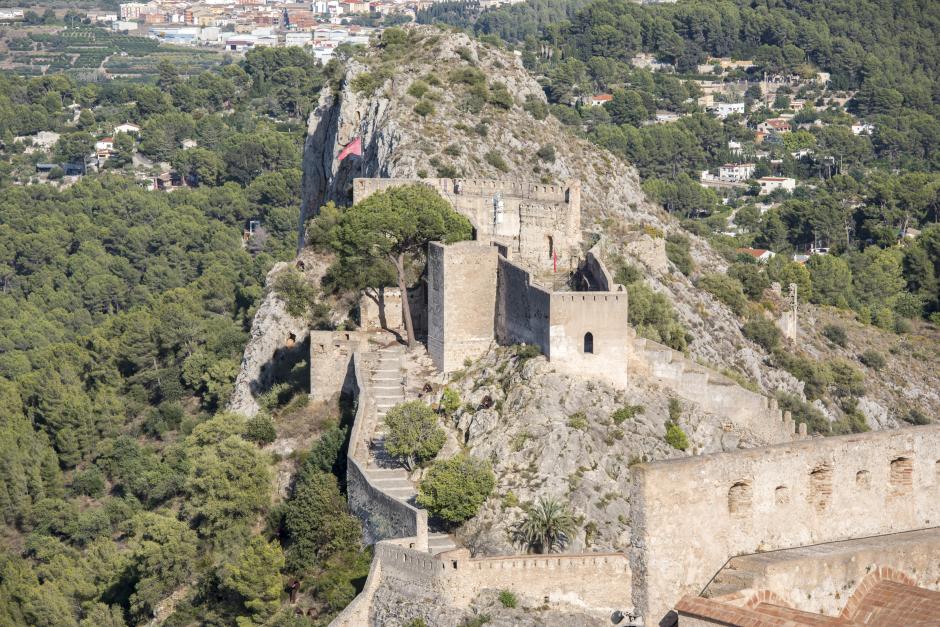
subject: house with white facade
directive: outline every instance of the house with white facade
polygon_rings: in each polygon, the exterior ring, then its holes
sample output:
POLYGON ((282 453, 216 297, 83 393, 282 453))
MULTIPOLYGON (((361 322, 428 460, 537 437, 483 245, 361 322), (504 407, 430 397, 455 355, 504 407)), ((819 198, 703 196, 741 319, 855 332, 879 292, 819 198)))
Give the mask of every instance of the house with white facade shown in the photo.
POLYGON ((729 182, 738 182, 746 180, 752 177, 755 171, 755 163, 727 163, 719 167, 719 180, 729 182))
POLYGON ((793 192, 795 188, 796 183, 795 179, 786 177, 776 177, 769 176, 758 179, 760 187, 759 195, 766 195, 772 193, 778 189, 782 189, 788 192, 793 192))
POLYGON ((719 102, 715 104, 714 112, 716 116, 722 119, 726 118, 730 115, 735 114, 745 114, 745 103, 741 102, 729 103, 719 102))

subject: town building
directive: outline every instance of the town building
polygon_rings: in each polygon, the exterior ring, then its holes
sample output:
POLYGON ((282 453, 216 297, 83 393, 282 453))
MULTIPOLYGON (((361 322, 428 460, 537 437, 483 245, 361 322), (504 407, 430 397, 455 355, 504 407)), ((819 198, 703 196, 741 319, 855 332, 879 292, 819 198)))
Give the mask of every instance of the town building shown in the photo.
POLYGON ((738 182, 746 180, 752 177, 755 171, 755 163, 727 163, 719 167, 719 181, 738 182))
POLYGON ((795 189, 796 183, 795 179, 786 177, 776 177, 769 176, 758 179, 760 187, 759 195, 767 195, 779 189, 792 193, 795 189))

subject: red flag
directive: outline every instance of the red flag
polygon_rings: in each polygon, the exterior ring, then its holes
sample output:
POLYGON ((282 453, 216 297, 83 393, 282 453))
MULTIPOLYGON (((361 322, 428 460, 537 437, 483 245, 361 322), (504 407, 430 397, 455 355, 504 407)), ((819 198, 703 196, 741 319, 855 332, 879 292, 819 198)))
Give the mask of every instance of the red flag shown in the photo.
POLYGON ((352 142, 345 146, 338 156, 337 160, 340 162, 348 156, 353 155, 361 157, 362 155, 362 145, 360 137, 356 137, 352 142))

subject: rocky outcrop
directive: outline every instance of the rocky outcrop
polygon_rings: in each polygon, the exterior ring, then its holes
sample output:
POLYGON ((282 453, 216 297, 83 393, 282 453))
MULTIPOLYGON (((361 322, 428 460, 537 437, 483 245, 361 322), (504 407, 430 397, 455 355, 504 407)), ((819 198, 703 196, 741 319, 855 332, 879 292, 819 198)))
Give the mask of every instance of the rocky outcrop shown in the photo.
POLYGON ((309 336, 309 323, 306 319, 292 316, 286 311, 286 305, 273 288, 276 277, 292 267, 302 271, 306 279, 318 286, 328 266, 328 260, 309 251, 303 251, 293 263, 282 262, 275 264, 266 277, 266 293, 253 318, 250 337, 244 351, 234 390, 228 405, 230 411, 252 417, 260 410, 256 397, 272 385, 279 360, 302 349, 309 336))

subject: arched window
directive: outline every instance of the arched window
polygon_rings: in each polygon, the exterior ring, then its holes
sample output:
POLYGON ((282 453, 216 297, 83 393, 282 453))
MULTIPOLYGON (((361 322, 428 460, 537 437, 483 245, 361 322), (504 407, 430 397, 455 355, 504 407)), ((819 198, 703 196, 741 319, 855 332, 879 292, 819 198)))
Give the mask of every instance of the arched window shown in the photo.
POLYGON ((590 353, 594 353, 594 340, 593 335, 590 331, 584 335, 583 352, 587 354, 590 353))
POLYGON ((548 255, 548 259, 553 259, 554 252, 553 237, 550 235, 546 236, 547 241, 548 255))

